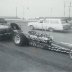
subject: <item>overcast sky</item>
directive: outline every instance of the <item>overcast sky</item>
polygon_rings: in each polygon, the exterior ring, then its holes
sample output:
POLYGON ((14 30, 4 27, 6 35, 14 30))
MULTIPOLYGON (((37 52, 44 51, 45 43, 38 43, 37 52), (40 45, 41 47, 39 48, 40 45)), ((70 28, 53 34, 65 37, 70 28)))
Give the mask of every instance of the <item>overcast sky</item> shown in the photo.
MULTIPOLYGON (((48 17, 53 16, 64 16, 64 1, 65 1, 66 5, 65 12, 66 16, 69 16, 69 10, 67 6, 69 6, 69 2, 72 0, 4 0, 0 0, 0 16, 16 16, 16 6, 17 8, 17 15, 22 18, 24 15, 25 18, 38 17, 42 17, 43 15, 43 17, 47 16, 45 17, 50 16, 48 17)), ((70 12, 72 13, 72 11, 70 12)), ((72 16, 72 14, 70 15, 72 16)))

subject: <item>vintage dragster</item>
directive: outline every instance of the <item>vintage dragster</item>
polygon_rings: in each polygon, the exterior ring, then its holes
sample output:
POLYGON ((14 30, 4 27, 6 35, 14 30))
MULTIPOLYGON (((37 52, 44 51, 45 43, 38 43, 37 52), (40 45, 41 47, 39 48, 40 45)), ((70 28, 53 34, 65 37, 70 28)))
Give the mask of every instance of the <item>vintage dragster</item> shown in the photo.
POLYGON ((54 44, 54 42, 53 38, 49 35, 44 33, 43 35, 43 33, 39 33, 33 30, 29 31, 26 33, 24 31, 22 28, 23 28, 23 26, 21 27, 17 24, 16 23, 12 23, 12 29, 13 33, 12 31, 13 35, 13 40, 14 44, 20 46, 22 45, 27 46, 25 45, 29 46, 27 45, 33 46, 39 48, 41 48, 55 51, 60 52, 69 53, 71 59, 72 57, 72 50, 68 48, 61 47, 57 45, 54 44))

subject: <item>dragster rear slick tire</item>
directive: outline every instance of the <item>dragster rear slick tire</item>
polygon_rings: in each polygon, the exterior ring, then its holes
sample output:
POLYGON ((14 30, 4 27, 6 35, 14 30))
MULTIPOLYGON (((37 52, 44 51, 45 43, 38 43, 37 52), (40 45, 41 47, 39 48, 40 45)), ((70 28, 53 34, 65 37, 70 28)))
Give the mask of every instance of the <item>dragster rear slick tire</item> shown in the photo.
POLYGON ((16 33, 13 38, 14 44, 20 46, 24 46, 29 45, 29 41, 24 34, 20 33, 16 33))

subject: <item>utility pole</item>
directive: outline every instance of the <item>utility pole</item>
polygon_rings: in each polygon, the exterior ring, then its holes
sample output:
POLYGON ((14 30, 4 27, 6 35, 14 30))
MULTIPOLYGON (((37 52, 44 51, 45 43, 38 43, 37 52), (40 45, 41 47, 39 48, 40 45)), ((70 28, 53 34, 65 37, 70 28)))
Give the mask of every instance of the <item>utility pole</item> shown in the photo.
POLYGON ((24 6, 23 8, 23 21, 24 19, 24 6))
POLYGON ((66 6, 65 0, 64 2, 64 18, 65 16, 65 8, 68 7, 69 11, 69 18, 71 14, 71 9, 72 5, 71 7, 71 2, 70 0, 69 6, 66 6))
POLYGON ((71 3, 70 1, 70 6, 68 6, 69 10, 69 16, 70 18, 71 10, 71 6, 72 8, 71 3))
POLYGON ((64 2, 64 18, 65 16, 65 0, 64 2))
POLYGON ((17 17, 17 6, 16 8, 16 19, 17 17))
POLYGON ((53 9, 51 7, 50 12, 50 17, 52 17, 52 13, 53 9))

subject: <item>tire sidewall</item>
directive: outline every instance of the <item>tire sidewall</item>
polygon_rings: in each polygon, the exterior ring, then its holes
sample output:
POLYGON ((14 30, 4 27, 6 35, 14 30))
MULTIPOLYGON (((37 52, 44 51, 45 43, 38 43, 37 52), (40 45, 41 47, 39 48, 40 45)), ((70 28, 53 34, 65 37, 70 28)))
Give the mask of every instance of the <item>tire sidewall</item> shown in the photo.
POLYGON ((13 40, 14 44, 20 46, 24 46, 29 45, 29 39, 22 33, 16 33, 13 38, 13 40), (15 43, 15 40, 14 40, 16 36, 17 34, 20 38, 20 42, 19 43, 15 43))
MULTIPOLYGON (((16 45, 20 45, 20 43, 16 43, 15 39, 16 39, 17 36, 21 36, 20 35, 16 33, 15 35, 14 33, 13 40, 14 44, 16 45)), ((21 38, 20 37, 20 39, 21 39, 21 38)))

